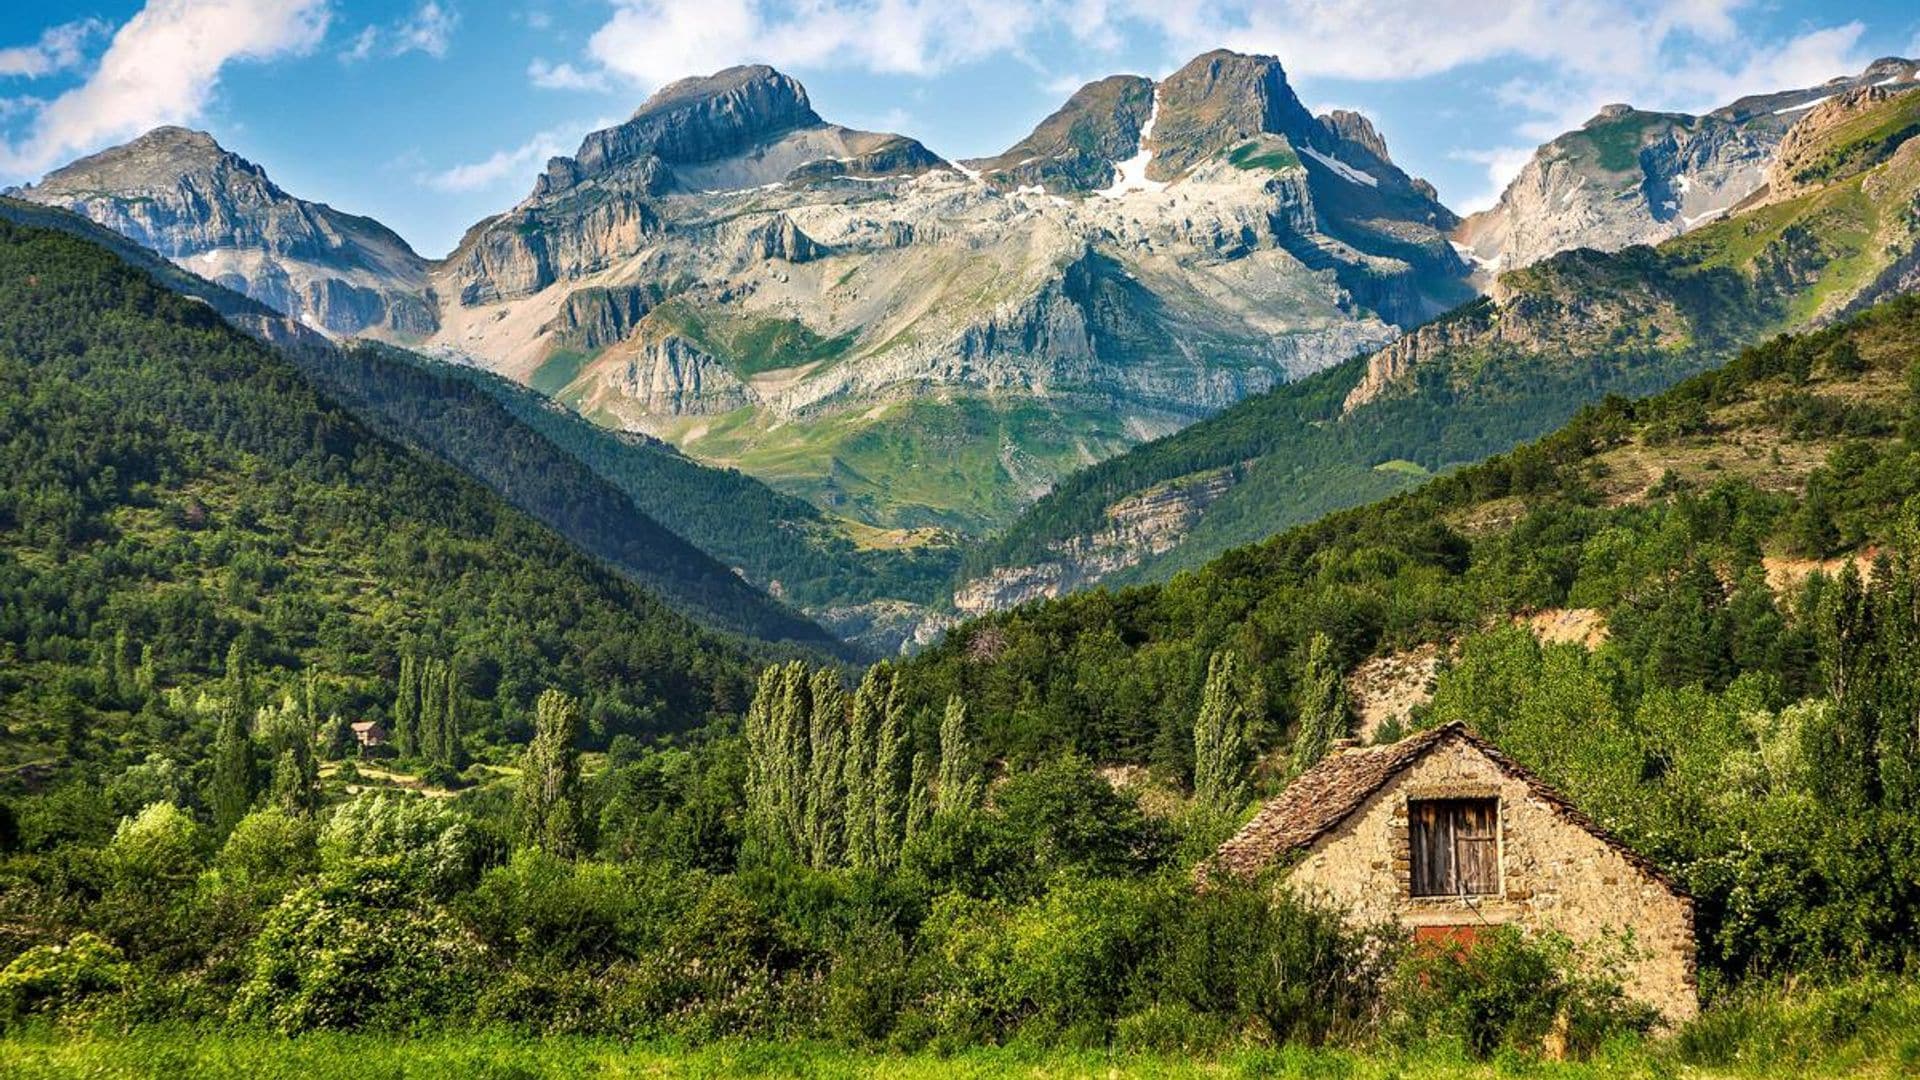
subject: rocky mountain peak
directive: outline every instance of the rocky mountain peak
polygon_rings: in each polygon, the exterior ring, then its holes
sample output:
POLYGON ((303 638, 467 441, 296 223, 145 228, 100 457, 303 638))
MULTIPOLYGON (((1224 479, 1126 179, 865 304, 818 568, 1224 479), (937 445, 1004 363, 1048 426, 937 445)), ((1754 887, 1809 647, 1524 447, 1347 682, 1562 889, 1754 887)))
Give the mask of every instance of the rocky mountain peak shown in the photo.
POLYGON ((1164 79, 1157 88, 1153 144, 1154 156, 1147 175, 1156 180, 1173 180, 1200 163, 1249 138, 1263 133, 1284 135, 1297 146, 1327 141, 1322 128, 1299 100, 1289 84, 1279 59, 1217 50, 1200 55, 1164 79))
POLYGON ((73 211, 129 238, 193 272, 322 331, 342 335, 369 332, 407 338, 431 332, 438 322, 426 297, 426 263, 396 234, 371 220, 298 199, 273 184, 264 168, 227 150, 206 133, 168 125, 70 164, 18 192, 20 198, 73 211))
POLYGON ((260 187, 262 198, 286 197, 269 181, 263 168, 225 149, 208 133, 175 126, 163 126, 152 130, 127 143, 79 159, 47 175, 42 181, 24 190, 46 196, 102 191, 134 195, 174 189, 190 179, 200 184, 224 187, 239 183, 260 187))
MULTIPOLYGON (((675 190, 676 167, 698 167, 747 154, 762 154, 775 144, 788 143, 785 152, 772 155, 790 171, 825 159, 848 160, 871 168, 922 169, 942 163, 916 141, 900 136, 855 132, 826 123, 813 109, 804 86, 793 78, 765 65, 746 65, 670 83, 647 100, 623 124, 588 134, 573 158, 554 158, 536 184, 533 199, 558 195, 588 181, 610 178, 648 196, 675 190), (820 139, 795 139, 811 132, 821 133, 820 139)), ((726 177, 705 177, 702 183, 727 187, 726 177)))
POLYGON ((1391 162, 1386 142, 1364 114, 1337 108, 1317 118, 1325 129, 1342 141, 1362 148, 1383 163, 1391 162))

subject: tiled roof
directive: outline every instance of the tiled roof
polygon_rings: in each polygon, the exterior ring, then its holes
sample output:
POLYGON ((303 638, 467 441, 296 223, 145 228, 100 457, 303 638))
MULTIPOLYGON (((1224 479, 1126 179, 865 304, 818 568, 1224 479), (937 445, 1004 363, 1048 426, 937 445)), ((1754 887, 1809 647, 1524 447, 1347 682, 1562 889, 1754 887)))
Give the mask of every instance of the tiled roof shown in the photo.
POLYGON ((1220 847, 1202 873, 1216 867, 1244 876, 1255 874, 1286 854, 1306 848, 1334 828, 1395 777, 1434 748, 1454 738, 1468 742, 1508 774, 1527 784, 1533 794, 1554 808, 1562 818, 1592 834, 1677 896, 1688 896, 1683 887, 1660 868, 1579 811, 1533 773, 1457 722, 1415 734, 1390 745, 1332 753, 1293 781, 1282 793, 1265 804, 1250 822, 1220 847))

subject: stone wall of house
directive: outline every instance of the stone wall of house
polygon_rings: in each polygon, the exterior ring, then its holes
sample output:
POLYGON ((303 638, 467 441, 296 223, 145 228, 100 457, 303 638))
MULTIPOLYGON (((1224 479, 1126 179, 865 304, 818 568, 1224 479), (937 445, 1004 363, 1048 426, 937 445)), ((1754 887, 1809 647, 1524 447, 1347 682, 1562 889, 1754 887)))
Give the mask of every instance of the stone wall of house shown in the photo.
POLYGON ((1585 829, 1469 743, 1451 739, 1424 755, 1305 852, 1287 878, 1295 888, 1347 908, 1356 923, 1369 924, 1391 919, 1411 928, 1510 924, 1556 929, 1581 945, 1630 933, 1635 956, 1626 970, 1628 992, 1658 1008, 1670 1023, 1678 1024, 1698 1012, 1692 905, 1585 829), (1496 797, 1500 798, 1500 894, 1486 898, 1411 897, 1407 813, 1408 799, 1496 797))

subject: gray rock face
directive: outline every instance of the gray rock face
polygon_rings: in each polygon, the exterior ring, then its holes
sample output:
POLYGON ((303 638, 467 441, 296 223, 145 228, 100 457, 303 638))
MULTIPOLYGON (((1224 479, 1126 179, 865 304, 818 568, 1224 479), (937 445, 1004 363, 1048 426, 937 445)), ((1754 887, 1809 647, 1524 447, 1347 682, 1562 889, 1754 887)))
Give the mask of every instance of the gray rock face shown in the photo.
POLYGON ((228 152, 204 133, 166 126, 125 145, 79 160, 16 193, 20 198, 75 211, 216 282, 268 304, 310 326, 336 336, 370 333, 406 339, 430 334, 437 326, 436 304, 428 289, 427 264, 399 236, 374 221, 294 198, 275 186, 259 166, 228 152))
POLYGON ((1656 243, 1716 219, 1761 189, 1788 129, 1822 102, 1858 89, 1914 84, 1917 64, 1891 57, 1876 62, 1859 75, 1837 79, 1818 86, 1748 97, 1702 116, 1646 112, 1623 105, 1608 106, 1585 125, 1542 145, 1492 209, 1470 216, 1455 232, 1454 239, 1487 276, 1529 265, 1573 246, 1612 251, 1637 243, 1656 243))

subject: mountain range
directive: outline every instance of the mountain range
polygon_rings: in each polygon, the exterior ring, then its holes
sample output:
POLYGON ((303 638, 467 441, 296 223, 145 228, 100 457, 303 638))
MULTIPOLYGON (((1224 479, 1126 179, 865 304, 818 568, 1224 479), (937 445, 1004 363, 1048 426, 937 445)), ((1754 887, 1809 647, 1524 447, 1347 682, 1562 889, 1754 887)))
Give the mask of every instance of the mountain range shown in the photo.
MULTIPOLYGON (((855 131, 820 118, 798 81, 760 65, 674 83, 543 170, 519 205, 474 225, 446 259, 426 260, 381 224, 291 195, 205 134, 168 127, 61 168, 13 195, 77 213, 292 322, 236 312, 284 339, 370 339, 452 364, 436 382, 415 356, 334 347, 338 370, 400 372, 414 393, 481 392, 510 437, 557 450, 612 501, 733 569, 757 598, 719 605, 775 612, 782 597, 839 634, 882 652, 930 639, 956 610, 970 615, 1104 581, 1144 581, 1541 433, 1603 393, 1659 390, 1767 333, 1820 321, 1911 284, 1911 230, 1896 211, 1911 194, 1902 162, 1914 62, 1892 58, 1826 84, 1746 98, 1699 117, 1614 107, 1543 146, 1493 209, 1461 219, 1397 165, 1367 117, 1305 108, 1276 59, 1211 51, 1159 81, 1124 74, 1089 83, 1004 154, 947 162, 907 135, 855 131)), ((449 430, 446 418, 418 440, 605 559, 617 530, 531 490, 544 470, 502 473, 499 452, 449 430)), ((717 614, 670 562, 649 572, 629 555, 628 573, 717 614)), ((344 383, 331 389, 382 432, 404 440, 344 383)), ((415 418, 446 410, 383 398, 388 413, 415 418)), ((802 641, 814 633, 793 622, 769 636, 802 641)))

